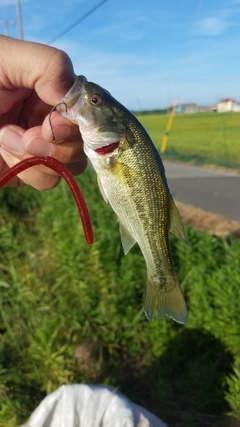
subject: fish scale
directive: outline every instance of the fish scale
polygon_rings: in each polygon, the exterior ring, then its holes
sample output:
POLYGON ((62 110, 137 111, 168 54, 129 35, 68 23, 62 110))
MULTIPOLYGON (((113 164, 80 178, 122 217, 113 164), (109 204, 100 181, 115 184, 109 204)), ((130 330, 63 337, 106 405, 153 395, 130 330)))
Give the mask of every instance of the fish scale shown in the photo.
POLYGON ((177 208, 174 203, 168 187, 163 164, 159 155, 147 132, 133 114, 131 113, 99 85, 88 81, 84 76, 79 76, 71 89, 62 100, 66 108, 59 109, 61 114, 78 124, 84 143, 84 150, 96 171, 100 190, 106 202, 110 204, 119 219, 121 238, 125 255, 137 241, 146 263, 147 271, 147 282, 144 307, 147 318, 152 321, 156 312, 159 319, 166 315, 181 323, 185 323, 187 319, 187 311, 184 299, 177 276, 173 269, 167 232, 171 231, 186 241, 184 231, 177 208))

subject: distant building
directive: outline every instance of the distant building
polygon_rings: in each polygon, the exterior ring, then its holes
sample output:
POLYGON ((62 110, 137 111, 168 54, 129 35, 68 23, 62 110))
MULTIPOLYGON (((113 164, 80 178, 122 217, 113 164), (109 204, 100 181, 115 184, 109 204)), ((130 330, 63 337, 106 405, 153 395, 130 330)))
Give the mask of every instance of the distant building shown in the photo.
POLYGON ((177 105, 176 109, 176 113, 188 114, 192 114, 206 111, 207 109, 207 107, 199 106, 197 104, 193 103, 188 103, 190 104, 181 104, 177 105))
POLYGON ((182 105, 177 105, 176 108, 175 112, 178 113, 183 113, 184 111, 182 105))
POLYGON ((233 110, 231 111, 236 112, 240 112, 240 104, 237 104, 233 106, 233 110))
POLYGON ((226 98, 211 106, 205 107, 207 106, 198 106, 198 105, 194 103, 178 104, 176 108, 176 113, 185 114, 191 114, 205 112, 216 112, 220 113, 227 112, 240 112, 240 104, 236 101, 232 99, 228 98, 226 98))
POLYGON ((197 104, 193 103, 188 103, 190 104, 183 104, 181 105, 183 112, 183 113, 188 114, 190 114, 198 112, 198 108, 197 104))
POLYGON ((237 106, 238 105, 236 101, 232 99, 228 98, 222 100, 217 103, 217 112, 221 113, 223 112, 227 112, 234 111, 234 110, 237 106))
POLYGON ((215 112, 217 111, 217 104, 215 104, 211 105, 209 108, 208 106, 208 111, 215 112))

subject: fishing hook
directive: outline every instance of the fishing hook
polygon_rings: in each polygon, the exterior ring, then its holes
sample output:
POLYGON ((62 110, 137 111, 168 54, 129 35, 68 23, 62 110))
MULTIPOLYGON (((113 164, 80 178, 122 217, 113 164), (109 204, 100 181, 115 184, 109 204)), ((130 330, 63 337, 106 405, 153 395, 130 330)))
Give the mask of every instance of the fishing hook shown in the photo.
POLYGON ((66 103, 67 102, 61 101, 52 108, 49 114, 49 123, 52 135, 52 139, 53 143, 55 141, 55 137, 53 127, 51 121, 51 117, 52 113, 56 110, 58 106, 62 104, 65 105, 66 111, 67 114, 67 110, 68 108, 66 103))

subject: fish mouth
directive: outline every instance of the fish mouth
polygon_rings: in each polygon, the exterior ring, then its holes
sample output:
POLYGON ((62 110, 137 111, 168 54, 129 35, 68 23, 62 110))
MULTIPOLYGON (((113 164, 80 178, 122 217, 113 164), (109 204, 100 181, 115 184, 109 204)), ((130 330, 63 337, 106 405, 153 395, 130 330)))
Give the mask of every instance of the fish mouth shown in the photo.
POLYGON ((81 108, 83 104, 83 94, 84 88, 87 82, 87 81, 86 77, 82 76, 77 76, 77 77, 74 84, 70 89, 65 96, 62 101, 66 104, 68 109, 70 109, 74 107, 75 111, 81 108))
POLYGON ((95 152, 100 155, 104 155, 112 153, 119 145, 120 141, 116 141, 118 142, 111 143, 105 146, 104 146, 94 149, 95 152))

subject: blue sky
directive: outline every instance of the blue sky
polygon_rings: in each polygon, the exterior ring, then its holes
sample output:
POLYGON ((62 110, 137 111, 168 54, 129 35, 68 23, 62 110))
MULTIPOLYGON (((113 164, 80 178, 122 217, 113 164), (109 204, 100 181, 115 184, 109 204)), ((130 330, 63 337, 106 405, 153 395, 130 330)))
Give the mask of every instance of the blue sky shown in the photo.
MULTIPOLYGON (((233 98, 240 102, 240 0, 107 0, 103 5, 77 26, 53 43, 53 45, 66 51, 72 59, 76 73, 85 75, 88 79, 101 85, 128 108, 135 110, 168 107, 177 96, 179 103, 193 102, 202 105, 212 105, 222 98, 233 98)), ((100 2, 100 0, 21 0, 24 39, 47 44, 66 28, 100 2)), ((9 24, 9 35, 18 38, 17 28, 10 24, 16 17, 14 0, 0 0, 0 21, 7 20, 9 24)), ((4 35, 4 27, 1 23, 0 32, 4 35)))

